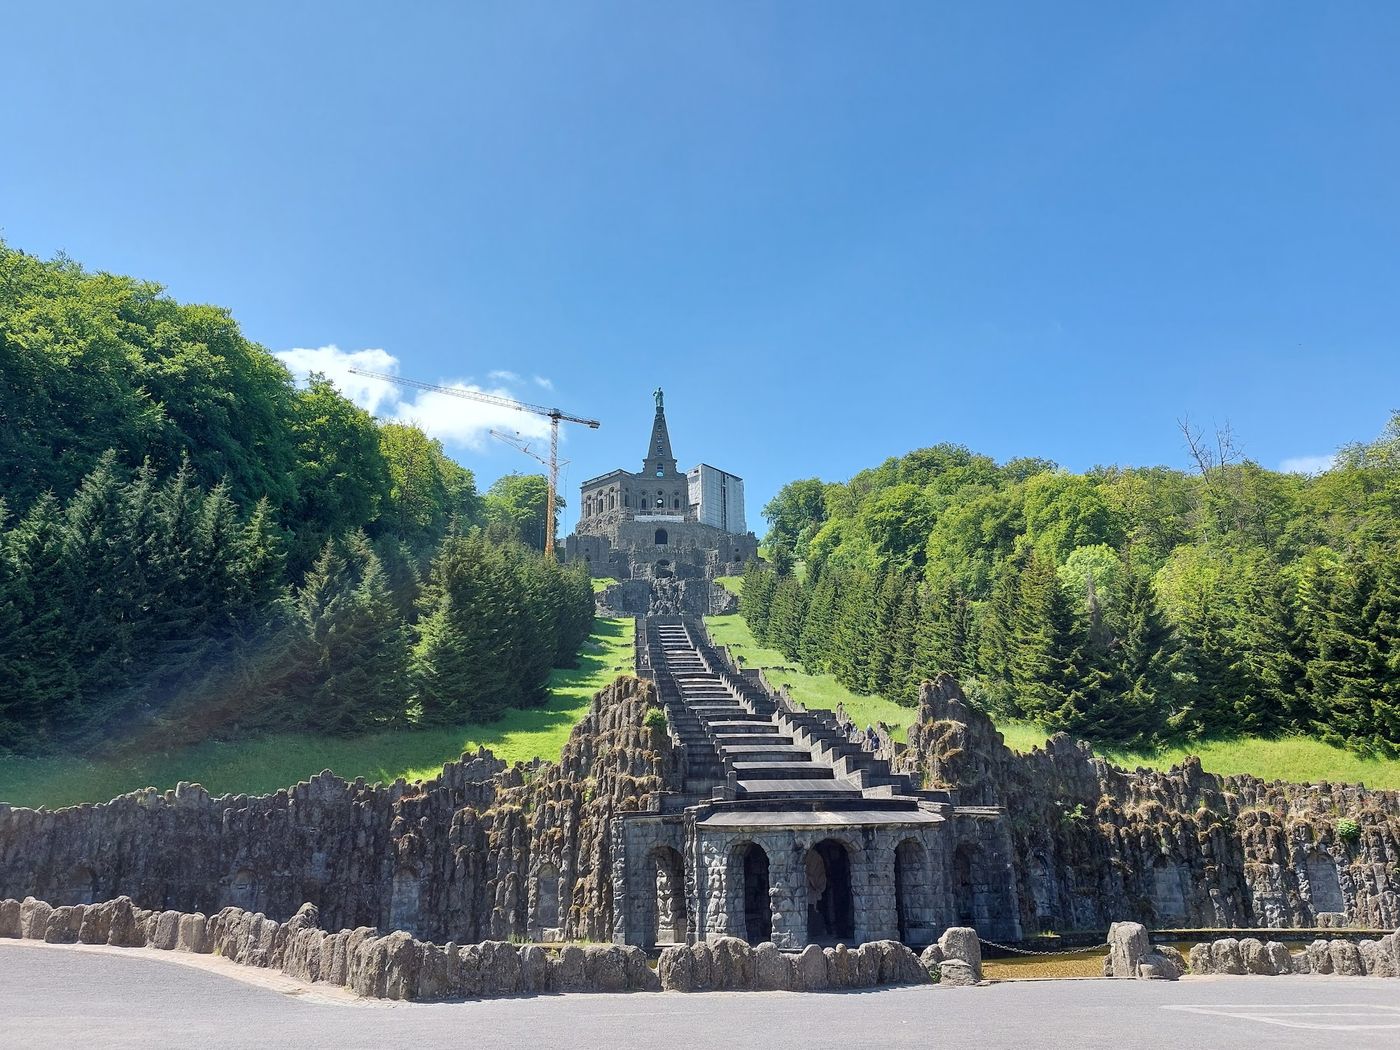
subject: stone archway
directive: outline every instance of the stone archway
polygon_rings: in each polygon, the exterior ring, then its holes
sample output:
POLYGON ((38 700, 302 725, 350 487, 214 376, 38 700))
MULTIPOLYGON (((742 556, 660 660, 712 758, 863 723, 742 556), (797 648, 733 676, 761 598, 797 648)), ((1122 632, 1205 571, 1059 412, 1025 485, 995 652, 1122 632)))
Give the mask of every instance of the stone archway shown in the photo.
POLYGON ((765 850, 755 842, 745 842, 735 847, 731 869, 736 881, 728 897, 731 914, 731 928, 737 928, 749 943, 756 944, 772 939, 772 919, 769 874, 769 859, 765 850))
POLYGON ((654 541, 657 546, 667 545, 668 541, 668 534, 666 529, 658 527, 655 531, 654 541))
POLYGON ((930 941, 934 919, 932 906, 931 875, 927 851, 921 843, 912 838, 906 838, 899 843, 895 851, 895 897, 899 939, 906 944, 925 944, 930 941))
POLYGON ((849 941, 855 937, 855 914, 850 851, 844 844, 834 839, 825 839, 810 848, 805 857, 808 904, 808 941, 814 943, 849 941))

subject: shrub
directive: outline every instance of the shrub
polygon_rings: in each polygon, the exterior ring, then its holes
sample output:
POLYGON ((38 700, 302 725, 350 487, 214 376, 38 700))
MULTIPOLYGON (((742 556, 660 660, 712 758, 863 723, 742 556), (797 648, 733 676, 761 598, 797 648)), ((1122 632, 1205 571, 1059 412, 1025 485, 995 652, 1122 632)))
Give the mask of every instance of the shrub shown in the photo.
POLYGON ((1358 822, 1349 818, 1340 818, 1335 825, 1335 832, 1340 841, 1349 843, 1357 840, 1360 836, 1361 828, 1358 822))
POLYGON ((664 710, 658 707, 649 709, 644 718, 644 725, 649 729, 655 732, 662 733, 666 732, 667 728, 667 718, 664 710))

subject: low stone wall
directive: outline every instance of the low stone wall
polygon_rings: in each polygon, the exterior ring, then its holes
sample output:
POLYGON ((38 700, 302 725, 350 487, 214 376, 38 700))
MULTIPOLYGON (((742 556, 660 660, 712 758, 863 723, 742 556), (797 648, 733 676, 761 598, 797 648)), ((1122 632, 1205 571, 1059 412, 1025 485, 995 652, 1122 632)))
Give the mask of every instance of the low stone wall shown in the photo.
POLYGON ((1273 941, 1263 942, 1255 938, 1223 938, 1195 945, 1189 954, 1192 974, 1265 975, 1312 974, 1346 976, 1400 977, 1400 932, 1358 942, 1341 939, 1316 939, 1300 952, 1292 953, 1285 944, 1273 941))
POLYGON ((688 992, 732 990, 779 991, 816 991, 869 988, 930 982, 929 975, 911 949, 893 940, 872 941, 855 948, 809 945, 798 954, 785 954, 769 941, 752 947, 739 938, 721 937, 691 946, 673 946, 662 951, 657 970, 662 989, 688 992))
POLYGON ((157 912, 136 908, 128 897, 99 904, 54 907, 34 899, 0 901, 0 937, 216 954, 242 965, 278 970, 296 979, 338 985, 364 997, 429 1001, 553 992, 618 992, 659 990, 660 985, 641 949, 616 946, 567 946, 552 956, 539 946, 496 941, 465 945, 423 943, 402 930, 385 934, 367 927, 330 933, 319 927, 316 907, 306 904, 285 924, 230 906, 211 916, 171 911, 157 912))
POLYGON ((929 973, 910 949, 894 941, 871 942, 855 948, 809 946, 798 955, 783 954, 770 942, 754 948, 735 937, 666 949, 655 972, 641 948, 612 945, 566 945, 553 954, 538 946, 496 941, 465 945, 425 943, 400 930, 386 934, 368 927, 330 933, 320 928, 317 908, 307 903, 286 923, 230 906, 213 915, 139 909, 126 896, 95 905, 56 906, 32 898, 0 901, 0 937, 214 954, 241 965, 273 969, 300 980, 338 985, 364 997, 428 1001, 566 992, 757 990, 819 991, 930 982, 929 973))

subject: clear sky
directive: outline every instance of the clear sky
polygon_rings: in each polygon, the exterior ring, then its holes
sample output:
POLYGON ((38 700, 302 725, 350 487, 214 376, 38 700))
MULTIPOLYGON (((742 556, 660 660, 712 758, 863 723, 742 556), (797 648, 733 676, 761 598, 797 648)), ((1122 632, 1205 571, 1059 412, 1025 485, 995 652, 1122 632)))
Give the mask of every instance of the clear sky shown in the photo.
MULTIPOLYGON (((1377 435, 1400 397, 1400 5, 1393 3, 677 3, 123 3, 8 3, 0 15, 0 234, 15 248, 162 281, 177 298, 228 305, 248 335, 297 365, 339 369, 349 354, 422 380, 471 382, 602 419, 602 430, 569 434, 570 484, 616 466, 640 467, 656 385, 665 387, 673 442, 682 467, 703 459, 747 478, 750 521, 783 481, 816 474, 833 480, 913 448, 949 440, 995 456, 1044 455, 1074 470, 1102 463, 1186 465, 1176 419, 1231 422, 1249 456, 1268 466, 1317 464, 1340 444, 1377 435)), ((418 418, 486 482, 532 462, 485 437, 471 407, 352 390, 382 414, 418 418)))

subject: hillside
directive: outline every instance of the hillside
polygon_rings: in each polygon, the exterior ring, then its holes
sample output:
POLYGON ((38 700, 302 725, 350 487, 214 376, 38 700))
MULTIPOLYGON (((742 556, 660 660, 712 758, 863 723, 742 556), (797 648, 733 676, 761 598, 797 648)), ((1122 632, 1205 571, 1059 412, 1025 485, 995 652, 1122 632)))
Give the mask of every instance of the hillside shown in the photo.
MULTIPOLYGON (((1400 759, 1370 757, 1302 736, 1265 737, 1245 735, 1203 738, 1159 748, 1135 749, 1098 745, 1096 751, 1114 763, 1129 768, 1144 767, 1167 770, 1191 754, 1200 757, 1204 770, 1222 775, 1249 774, 1266 780, 1279 779, 1295 782, 1321 780, 1363 784, 1371 788, 1400 789, 1400 759)), ((793 697, 808 708, 834 710, 839 702, 859 727, 885 722, 900 741, 917 711, 882 697, 855 693, 827 673, 809 674, 778 651, 758 644, 740 615, 708 617, 705 623, 715 643, 727 646, 746 667, 762 668, 773 684, 786 686, 793 697)), ((994 719, 1008 746, 1023 752, 1043 746, 1051 731, 1032 722, 999 717, 994 719)))
POLYGON ((485 723, 506 711, 545 704, 551 668, 570 666, 590 629, 594 606, 587 576, 541 557, 545 484, 536 476, 508 476, 480 497, 471 474, 414 426, 377 421, 316 376, 302 388, 268 350, 244 338, 227 310, 175 302, 149 281, 87 272, 67 259, 44 262, 0 244, 0 682, 0 754, 132 756, 270 731, 346 736, 391 729, 485 723))
POLYGON ((756 638, 811 674, 829 674, 847 689, 912 706, 917 682, 947 669, 959 677, 971 697, 1004 723, 1026 722, 1083 736, 1106 747, 1151 752, 1233 733, 1266 738, 1296 735, 1372 755, 1400 754, 1400 428, 1399 413, 1379 440, 1343 449, 1334 467, 1314 477, 1276 473, 1235 455, 1227 432, 1207 447, 1199 434, 1187 434, 1199 468, 1192 473, 1159 468, 1100 468, 1078 475, 1037 459, 1003 463, 950 444, 913 452, 837 484, 808 479, 788 484, 766 509, 770 563, 749 567, 740 607, 756 638))

